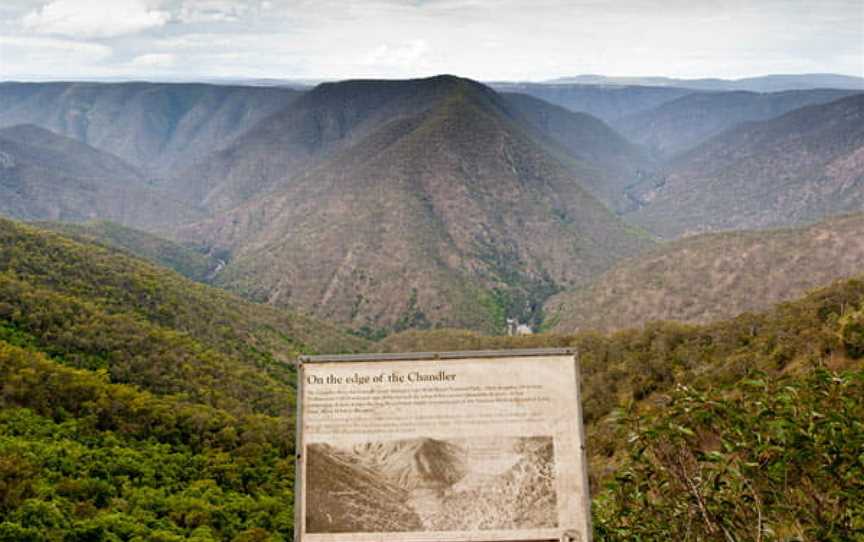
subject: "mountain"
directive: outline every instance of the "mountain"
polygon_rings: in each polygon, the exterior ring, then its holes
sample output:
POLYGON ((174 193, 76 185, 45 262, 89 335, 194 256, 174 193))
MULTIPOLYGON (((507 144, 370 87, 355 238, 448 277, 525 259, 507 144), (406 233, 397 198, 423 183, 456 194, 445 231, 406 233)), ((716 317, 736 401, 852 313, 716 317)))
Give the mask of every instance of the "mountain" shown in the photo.
POLYGON ((547 150, 566 165, 578 176, 585 188, 608 206, 617 211, 629 210, 632 203, 627 191, 644 178, 650 178, 657 165, 643 149, 631 143, 599 119, 585 113, 574 112, 527 95, 506 93, 501 96, 506 100, 508 108, 533 131, 536 138, 546 143, 547 150))
POLYGON ((667 158, 692 148, 733 126, 746 122, 768 120, 804 106, 830 102, 861 91, 818 89, 763 93, 743 91, 693 93, 665 103, 653 109, 619 119, 614 124, 615 128, 632 141, 647 146, 655 155, 667 158))
POLYGON ((22 124, 34 124, 82 142, 121 158, 149 176, 159 176, 200 159, 227 144, 257 122, 285 107, 301 93, 293 89, 270 87, 225 86, 199 84, 130 82, 113 84, 89 82, 45 83, 22 83, 0 82, 0 127, 22 124))
POLYGON ((202 253, 152 234, 103 220, 96 220, 83 223, 41 222, 33 224, 39 228, 53 231, 82 242, 97 243, 122 250, 156 264, 173 270, 190 279, 200 282, 207 282, 225 263, 215 256, 202 253))
POLYGON ((237 206, 251 197, 270 191, 319 164, 336 151, 350 147, 387 123, 402 117, 421 113, 448 91, 445 77, 423 80, 393 81, 379 80, 364 80, 345 83, 326 83, 301 96, 287 108, 265 118, 241 136, 231 145, 210 155, 186 169, 178 169, 166 183, 185 198, 216 211, 223 211, 237 206))
MULTIPOLYGON (((425 111, 448 91, 447 78, 432 78, 423 80, 395 81, 359 81, 322 84, 279 113, 267 118, 241 137, 232 145, 185 169, 176 172, 164 185, 179 191, 183 198, 217 211, 229 209, 260 193, 276 189, 279 185, 327 160, 334 152, 352 146, 388 122, 425 111)), ((629 183, 636 169, 647 168, 645 154, 617 134, 601 121, 589 115, 571 112, 525 95, 505 94, 504 99, 509 115, 516 116, 533 127, 537 135, 558 143, 574 162, 578 174, 590 184, 589 189, 599 197, 609 198, 619 185, 629 183)))
MULTIPOLYGON (((179 230, 177 238, 232 253, 230 262, 214 281, 225 287, 274 304, 309 308, 317 316, 360 328, 403 327, 444 323, 500 331, 505 315, 536 320, 540 301, 558 288, 584 280, 608 268, 619 257, 632 254, 651 242, 625 225, 582 187, 588 184, 538 142, 506 101, 489 88, 468 80, 443 76, 423 80, 380 82, 356 81, 321 86, 296 102, 294 106, 248 132, 223 154, 235 155, 240 171, 264 157, 279 157, 264 167, 289 169, 294 156, 300 173, 269 176, 270 187, 240 206, 179 230), (281 123, 282 117, 309 121, 281 123)), ((234 176, 231 167, 218 167, 232 179, 246 181, 247 175, 234 176)))
MULTIPOLYGON (((0 221, 0 464, 4 490, 0 495, 4 521, 0 531, 7 539, 139 537, 145 540, 290 538, 293 527, 293 435, 291 370, 282 361, 301 349, 346 351, 374 347, 321 323, 247 303, 111 249, 7 221, 0 221), (133 363, 139 371, 120 370, 133 363)), ((453 330, 411 331, 388 337, 375 350, 434 350, 566 346, 578 348, 591 477, 596 496, 592 506, 596 536, 658 539, 696 529, 707 540, 723 526, 735 539, 746 539, 759 522, 774 532, 804 533, 810 539, 853 539, 862 500, 860 451, 864 441, 861 424, 864 280, 842 281, 766 311, 706 325, 655 324, 610 335, 591 333, 501 338, 453 330), (711 515, 701 523, 693 486, 711 515), (814 514, 813 495, 832 505, 814 514), (648 486, 658 500, 635 498, 648 486)), ((307 454, 308 468, 337 489, 336 498, 306 502, 343 506, 346 522, 368 517, 406 531, 415 530, 421 519, 407 507, 408 493, 326 447, 323 455, 307 454)), ((550 472, 536 466, 551 465, 552 447, 539 441, 519 464, 488 487, 493 494, 457 493, 446 505, 455 514, 506 499, 518 521, 545 521, 543 517, 525 518, 521 502, 547 498, 550 472)))
POLYGON ((104 218, 129 225, 144 226, 199 218, 200 214, 169 196, 150 187, 137 170, 116 157, 74 140, 32 125, 18 125, 0 130, 0 214, 10 217, 29 220, 48 220, 81 221, 96 218, 104 218))
POLYGON ((541 100, 563 107, 572 111, 586 113, 608 122, 630 115, 649 110, 671 100, 693 93, 692 89, 643 86, 603 86, 580 84, 509 83, 504 81, 490 84, 496 91, 529 95, 541 100))
POLYGON ((420 518, 408 503, 410 492, 382 478, 380 473, 358 464, 352 455, 343 453, 326 444, 310 444, 307 449, 306 531, 310 533, 329 533, 414 532, 424 530, 420 518))
POLYGON ((837 89, 864 90, 864 78, 839 74, 774 74, 762 76, 734 79, 707 78, 699 79, 687 79, 663 77, 640 77, 589 75, 559 78, 548 82, 548 84, 571 84, 612 86, 632 86, 673 87, 707 91, 728 91, 777 92, 792 90, 821 89, 837 89))
MULTIPOLYGON (((188 336, 195 341, 236 357, 232 362, 248 364, 259 357, 276 368, 304 351, 352 351, 366 343, 361 339, 343 334, 337 327, 307 317, 244 301, 229 293, 190 281, 173 272, 117 249, 89 241, 77 240, 21 223, 0 219, 0 272, 8 288, 4 316, 15 326, 31 326, 30 333, 49 342, 76 326, 95 325, 93 338, 81 337, 84 346, 111 358, 111 349, 98 340, 119 340, 122 335, 140 327, 147 332, 167 332, 173 340, 188 336), (64 307, 78 316, 68 321, 51 316, 52 309, 62 313, 64 307), (113 337, 109 328, 99 329, 99 325, 116 326, 117 337, 113 337), (39 306, 51 300, 57 305, 39 306)), ((141 350, 135 363, 170 367, 172 360, 150 359, 141 350)), ((236 386, 238 382, 218 381, 209 386, 236 386)), ((241 395, 236 398, 248 403, 249 397, 241 395)), ((71 336, 69 346, 76 344, 71 336)), ((171 370, 184 369, 178 365, 171 370)))
POLYGON ((352 450, 353 455, 397 486, 407 490, 413 490, 419 488, 435 488, 451 486, 463 478, 468 472, 466 462, 466 450, 450 442, 426 438, 409 440, 367 443, 355 446, 352 450))
POLYGON ((356 351, 367 344, 326 323, 246 302, 225 292, 191 282, 173 272, 103 245, 79 241, 12 221, 0 220, 0 467, 2 483, 0 537, 11 540, 139 538, 143 540, 289 538, 292 534, 292 489, 295 374, 290 363, 299 353, 356 351))
POLYGON ((699 235, 663 244, 637 257, 621 262, 586 287, 557 294, 547 302, 545 313, 557 332, 568 332, 583 329, 614 330, 641 326, 651 321, 672 320, 693 323, 703 323, 732 317, 745 312, 764 310, 777 303, 797 298, 812 289, 836 280, 859 275, 864 267, 864 213, 831 219, 805 228, 770 231, 746 231, 699 235))
POLYGON ((718 135, 672 161, 652 188, 639 195, 641 209, 627 216, 630 221, 666 238, 720 230, 778 227, 814 221, 827 216, 864 210, 864 94, 857 94, 825 104, 803 107, 771 120, 743 124, 718 135))

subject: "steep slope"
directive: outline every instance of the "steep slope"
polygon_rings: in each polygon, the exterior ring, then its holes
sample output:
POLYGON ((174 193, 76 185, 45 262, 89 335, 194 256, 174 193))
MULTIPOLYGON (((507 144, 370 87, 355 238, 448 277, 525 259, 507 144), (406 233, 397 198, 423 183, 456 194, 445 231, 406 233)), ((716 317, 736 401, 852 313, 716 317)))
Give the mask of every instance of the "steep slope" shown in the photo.
POLYGON ((590 115, 571 111, 530 96, 521 94, 502 94, 510 111, 534 132, 539 140, 548 142, 547 149, 571 169, 593 195, 615 210, 622 211, 631 209, 632 203, 629 191, 652 177, 656 164, 643 149, 629 142, 602 121, 590 115))
POLYGON ((357 464, 351 456, 347 456, 325 444, 312 444, 307 447, 307 469, 306 528, 309 533, 391 532, 422 531, 423 527, 417 514, 407 503, 409 492, 382 478, 380 474, 357 464))
MULTIPOLYGON (((579 348, 592 480, 605 489, 592 505, 597 537, 659 539, 674 534, 723 527, 742 540, 760 523, 778 533, 804 533, 809 539, 853 539, 861 506, 861 371, 832 372, 860 365, 864 349, 864 280, 843 281, 771 310, 705 326, 658 324, 609 336, 589 333, 568 336, 492 337, 453 331, 410 332, 389 338, 378 348, 432 349, 569 346, 579 348), (701 518, 693 488, 703 497, 711 527, 701 518), (813 505, 814 498, 833 504, 822 509, 813 505), (640 499, 647 487, 656 499, 640 499)), ((153 322, 158 312, 148 302, 166 290, 179 294, 198 288, 167 272, 149 273, 109 250, 64 240, 59 236, 12 224, 0 261, 39 292, 15 288, 13 302, 0 301, 0 469, 4 486, 2 535, 9 539, 139 537, 145 540, 290 538, 292 530, 292 421, 288 415, 249 414, 249 404, 231 411, 196 402, 190 395, 155 392, 113 381, 109 372, 68 367, 82 358, 75 335, 93 325, 99 332, 89 334, 101 355, 114 354, 113 329, 79 310, 90 300, 122 317, 123 307, 153 322), (35 310, 20 310, 17 299, 31 303, 54 287, 63 292, 35 310), (25 317, 41 323, 26 329, 14 323, 25 317), (65 297, 78 298, 73 311, 61 305, 65 297), (123 287, 112 290, 111 266, 123 287)), ((407 531, 415 529, 420 519, 405 508, 406 493, 374 476, 358 477, 356 465, 324 460, 318 472, 349 492, 321 504, 339 502, 347 511, 387 502, 385 519, 407 531), (372 489, 391 495, 371 501, 372 489)), ((495 496, 467 495, 451 507, 456 515, 465 501, 479 507, 516 492, 530 501, 549 481, 548 472, 521 469, 517 476, 505 476, 495 496)), ((203 325, 190 332, 201 346, 192 361, 212 351, 229 352, 228 341, 214 340, 221 331, 203 325)), ((158 335, 151 338, 162 350, 145 361, 157 364, 177 346, 158 335)), ((230 374, 215 381, 225 393, 242 395, 230 374)), ((536 448, 537 456, 548 456, 549 448, 536 448)))
POLYGON ((649 110, 671 100, 693 93, 692 89, 678 88, 666 88, 646 86, 621 86, 613 85, 607 86, 584 84, 552 83, 548 84, 534 83, 501 83, 490 83, 491 87, 500 92, 525 94, 565 108, 572 111, 587 113, 608 122, 612 122, 625 116, 649 110))
POLYGON ((825 221, 811 227, 787 230, 735 232, 702 235, 663 244, 635 258, 621 262, 586 287, 554 295, 546 304, 547 318, 557 331, 568 332, 580 329, 612 330, 640 326, 655 320, 674 320, 693 323, 729 318, 744 312, 763 310, 777 303, 795 298, 818 286, 860 274, 864 266, 864 215, 858 214, 825 221))
POLYGON ((218 283, 270 303, 307 308, 317 316, 361 327, 402 327, 442 322, 498 331, 506 313, 524 319, 536 318, 540 301, 561 286, 581 281, 607 268, 615 259, 641 249, 648 242, 634 234, 581 187, 581 180, 540 146, 515 121, 498 95, 480 84, 451 77, 441 77, 403 84, 410 88, 427 85, 432 96, 420 113, 396 118, 351 147, 337 152, 321 165, 287 181, 276 191, 211 220, 182 229, 179 238, 203 241, 207 246, 230 250, 233 258, 216 279, 218 283))
POLYGON ((767 120, 805 106, 830 102, 860 92, 852 90, 836 90, 822 89, 779 92, 762 94, 742 91, 728 92, 693 93, 663 104, 648 111, 618 119, 613 126, 632 141, 646 146, 659 157, 669 157, 692 148, 727 129, 744 122, 767 120))
POLYGON ((817 220, 825 216, 864 209, 864 93, 825 104, 805 107, 768 121, 744 124, 715 137, 673 161, 655 187, 639 196, 643 207, 628 217, 631 221, 666 238, 711 231, 791 225, 817 220))
MULTIPOLYGON (((22 293, 32 290, 47 299, 57 299, 65 305, 80 305, 95 313, 124 314, 143 324, 191 336, 200 343, 210 345, 247 362, 256 358, 287 361, 301 351, 352 351, 366 343, 360 339, 344 335, 334 326, 298 315, 247 302, 223 291, 192 282, 173 272, 103 245, 73 240, 57 234, 0 218, 0 273, 8 283, 10 298, 5 301, 14 305, 29 302, 22 293)), ((50 320, 52 326, 79 325, 87 319, 60 319, 50 320)), ((3 313, 7 317, 36 318, 38 313, 25 311, 3 313)), ((51 338, 50 330, 37 328, 51 338)))
POLYGON ((314 167, 334 152, 352 146, 377 129, 389 122, 426 111, 449 90, 448 78, 400 81, 366 80, 322 84, 302 96, 284 110, 262 120, 230 146, 209 156, 187 169, 179 171, 168 182, 187 198, 216 211, 230 209, 257 195, 271 191, 283 185, 292 178, 314 167))
POLYGON ((405 490, 413 490, 419 488, 435 488, 451 486, 467 474, 466 451, 457 445, 449 442, 426 438, 419 439, 369 443, 355 446, 351 451, 360 461, 382 475, 393 484, 405 490))
POLYGON ((210 279, 224 263, 217 257, 199 252, 155 235, 107 221, 91 221, 84 223, 41 222, 33 224, 39 228, 54 231, 83 242, 97 243, 123 250, 154 263, 173 270, 188 278, 200 282, 204 282, 210 279))
POLYGON ((227 144, 260 120, 287 106, 300 92, 285 88, 222 86, 198 84, 134 83, 8 83, 0 83, 0 127, 18 124, 35 124, 118 156, 150 176, 157 176, 202 158, 227 144))
POLYGON ((163 193, 155 190, 144 182, 141 174, 120 159, 79 142, 32 125, 18 125, 0 130, 0 214, 19 219, 79 221, 97 218, 104 218, 130 225, 149 226, 193 219, 202 215, 163 193))
POLYGON ((170 271, 103 246, 71 240, 57 234, 0 219, 0 486, 0 538, 14 540, 139 538, 145 540, 291 538, 292 508, 294 373, 286 362, 302 351, 354 351, 366 343, 324 323, 250 304, 226 293, 191 282, 170 271))

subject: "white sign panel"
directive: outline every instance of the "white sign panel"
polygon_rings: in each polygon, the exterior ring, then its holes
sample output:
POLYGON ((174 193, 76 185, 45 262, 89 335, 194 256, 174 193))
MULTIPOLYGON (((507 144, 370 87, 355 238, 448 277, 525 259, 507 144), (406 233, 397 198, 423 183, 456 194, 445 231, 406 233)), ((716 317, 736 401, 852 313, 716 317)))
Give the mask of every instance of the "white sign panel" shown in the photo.
POLYGON ((417 359, 312 358, 300 366, 298 444, 297 537, 304 542, 540 541, 545 540, 590 540, 589 507, 577 365, 573 353, 517 353, 453 353, 417 359))

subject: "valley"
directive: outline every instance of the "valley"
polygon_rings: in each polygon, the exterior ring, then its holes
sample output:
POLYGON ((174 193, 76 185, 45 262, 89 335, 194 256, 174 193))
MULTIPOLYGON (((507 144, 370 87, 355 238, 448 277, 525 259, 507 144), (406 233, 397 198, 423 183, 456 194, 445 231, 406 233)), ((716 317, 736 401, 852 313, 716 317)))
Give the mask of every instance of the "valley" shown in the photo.
MULTIPOLYGON (((252 300, 300 310, 347 327, 371 339, 410 328, 460 327, 500 334, 510 318, 534 329, 554 327, 563 316, 560 301, 597 290, 607 274, 638 261, 640 253, 665 254, 667 240, 710 232, 793 227, 860 210, 862 133, 862 95, 853 89, 797 88, 769 92, 665 86, 563 82, 528 85, 496 83, 491 87, 452 75, 404 81, 361 80, 325 83, 309 90, 191 84, 0 84, 0 137, 3 161, 0 212, 15 219, 71 223, 110 221, 89 234, 252 300), (146 231, 119 233, 124 226, 146 231), (122 137, 111 131, 130 126, 122 137)), ((716 314, 721 318, 781 300, 769 292, 716 314)), ((684 313, 663 294, 670 318, 704 321, 698 301, 684 313)), ((589 312, 592 325, 607 329, 602 309, 571 304, 571 311, 589 312)), ((814 276, 784 294, 789 299, 825 282, 814 276)), ((663 312, 651 308, 649 318, 666 318, 663 312)))
MULTIPOLYGON (((294 523, 296 358, 308 354, 568 347, 579 351, 596 540, 854 540, 861 535, 864 353, 864 92, 859 79, 815 74, 728 80, 583 76, 546 82, 483 82, 451 75, 406 79, 350 79, 313 85, 128 82, 0 82, 0 540, 292 540, 294 523)), ((305 504, 310 533, 391 533, 542 528, 557 526, 551 437, 527 436, 501 441, 431 439, 309 446, 307 467, 314 487, 305 504)))

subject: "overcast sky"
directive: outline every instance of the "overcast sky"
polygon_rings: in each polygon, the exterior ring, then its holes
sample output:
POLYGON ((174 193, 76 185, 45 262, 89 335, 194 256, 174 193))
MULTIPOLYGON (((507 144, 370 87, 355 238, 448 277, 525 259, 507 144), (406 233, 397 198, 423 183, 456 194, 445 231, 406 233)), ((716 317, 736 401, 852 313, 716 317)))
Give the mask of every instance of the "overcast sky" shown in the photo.
POLYGON ((210 77, 285 78, 409 77, 448 73, 484 80, 539 80, 586 73, 613 75, 652 75, 735 78, 772 73, 830 72, 864 76, 864 0, 614 0, 49 0, 0 0, 0 79, 66 79, 100 77, 197 79, 210 77))

